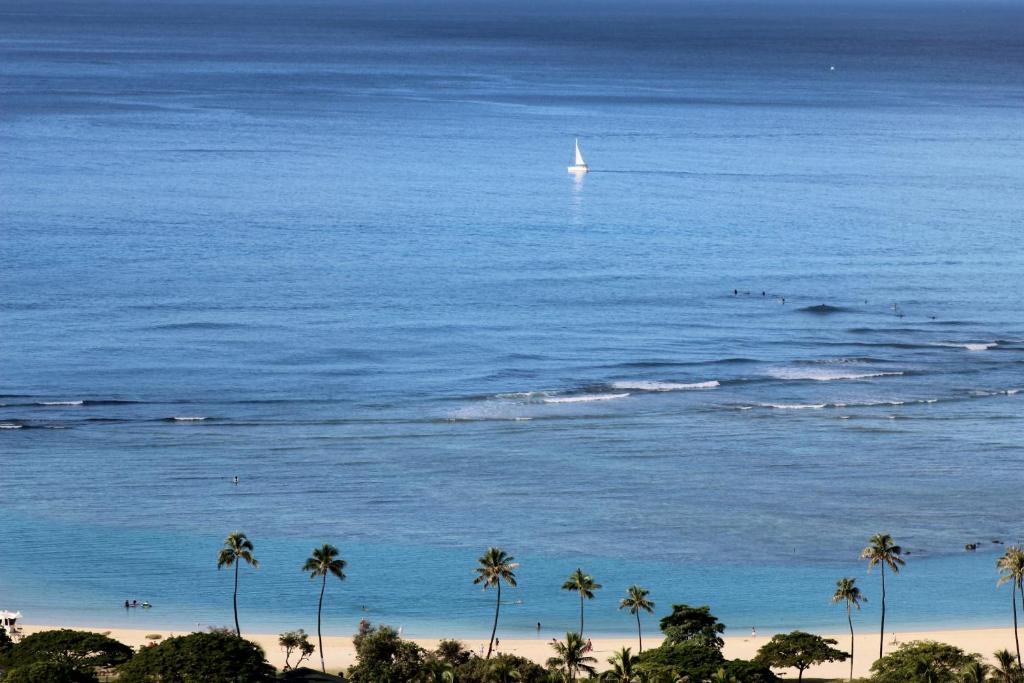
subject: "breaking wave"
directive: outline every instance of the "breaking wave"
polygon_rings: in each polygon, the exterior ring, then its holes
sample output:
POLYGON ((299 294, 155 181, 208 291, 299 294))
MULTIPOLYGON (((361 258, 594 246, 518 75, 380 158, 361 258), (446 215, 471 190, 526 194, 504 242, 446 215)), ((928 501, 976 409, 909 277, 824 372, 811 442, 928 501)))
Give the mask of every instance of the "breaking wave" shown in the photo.
POLYGON ((787 380, 803 380, 824 381, 847 380, 857 380, 889 376, 900 376, 905 373, 901 371, 888 371, 866 370, 858 371, 824 367, 806 367, 794 368, 774 368, 768 371, 768 375, 776 379, 787 380))
POLYGON ((620 393, 600 393, 562 396, 547 396, 541 399, 541 402, 550 404, 577 403, 614 400, 624 398, 631 395, 627 391, 620 393))
POLYGON ((618 381, 611 384, 612 389, 631 390, 653 392, 663 392, 683 390, 695 390, 717 388, 721 384, 716 380, 693 383, 685 383, 654 381, 640 381, 618 381))

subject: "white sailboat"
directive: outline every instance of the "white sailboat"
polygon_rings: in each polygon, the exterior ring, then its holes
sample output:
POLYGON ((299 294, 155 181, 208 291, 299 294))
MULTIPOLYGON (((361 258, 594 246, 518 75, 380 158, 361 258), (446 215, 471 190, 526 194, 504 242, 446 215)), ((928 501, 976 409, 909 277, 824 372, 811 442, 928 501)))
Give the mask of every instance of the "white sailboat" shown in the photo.
POLYGON ((571 173, 587 173, 589 169, 582 156, 578 140, 578 137, 575 142, 575 164, 567 168, 567 171, 571 173))

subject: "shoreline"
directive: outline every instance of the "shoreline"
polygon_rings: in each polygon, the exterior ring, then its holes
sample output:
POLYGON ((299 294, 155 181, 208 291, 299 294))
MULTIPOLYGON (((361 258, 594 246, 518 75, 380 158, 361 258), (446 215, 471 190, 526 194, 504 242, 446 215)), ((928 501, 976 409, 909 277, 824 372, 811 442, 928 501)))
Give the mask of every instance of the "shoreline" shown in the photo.
MULTIPOLYGON (((885 633, 885 652, 890 652, 901 644, 914 640, 935 640, 960 647, 968 652, 977 652, 990 662, 996 649, 1013 649, 1014 634, 1011 627, 952 629, 912 629, 885 633)), ((70 626, 39 624, 22 624, 24 635, 46 630, 67 628, 103 633, 134 648, 149 644, 146 635, 159 634, 163 639, 195 632, 187 629, 137 629, 96 626, 70 626)), ((526 657, 542 665, 552 655, 551 638, 546 635, 537 637, 500 639, 500 652, 526 657)), ((324 635, 324 653, 328 671, 343 670, 355 662, 355 652, 351 635, 324 635)), ((729 659, 751 659, 760 647, 770 640, 771 633, 758 633, 755 638, 751 634, 725 636, 724 656, 729 659)), ((855 635, 855 653, 861 653, 854 661, 854 674, 861 677, 868 674, 878 643, 878 633, 862 627, 855 635)), ((593 637, 593 656, 597 657, 599 671, 608 667, 606 661, 617 648, 628 647, 637 652, 637 640, 635 635, 618 637, 593 637)), ((258 644, 263 648, 270 663, 279 669, 285 664, 283 654, 277 642, 278 633, 247 633, 243 631, 243 637, 258 644)), ((806 676, 844 678, 849 675, 849 661, 838 663, 829 663, 808 669, 806 676)), ((487 638, 458 639, 470 650, 479 654, 487 645, 487 638)), ((835 638, 839 649, 846 650, 849 645, 849 633, 817 633, 826 637, 835 638)), ((660 633, 652 631, 644 635, 645 650, 655 647, 663 641, 660 633)), ((440 637, 416 638, 408 639, 429 650, 437 647, 440 637)), ((305 664, 315 669, 320 657, 315 653, 305 664)), ((316 643, 315 629, 309 634, 311 642, 316 643)))

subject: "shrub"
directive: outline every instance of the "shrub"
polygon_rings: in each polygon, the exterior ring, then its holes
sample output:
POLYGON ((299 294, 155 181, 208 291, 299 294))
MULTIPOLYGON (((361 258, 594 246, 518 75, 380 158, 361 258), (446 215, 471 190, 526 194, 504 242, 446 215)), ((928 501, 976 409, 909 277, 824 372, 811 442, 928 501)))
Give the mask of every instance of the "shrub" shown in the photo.
POLYGON ((980 662, 981 658, 976 654, 968 654, 957 647, 932 641, 913 641, 905 644, 895 651, 876 661, 871 667, 872 675, 869 680, 874 683, 957 683, 962 669, 974 662, 980 662))
POLYGON ((143 649, 122 669, 117 683, 236 683, 241 680, 250 683, 261 683, 275 680, 275 670, 266 661, 262 649, 256 644, 233 635, 218 633, 194 633, 189 635, 169 638, 158 645, 143 649))
POLYGON ((358 634, 352 639, 356 649, 357 663, 349 669, 348 677, 353 681, 365 683, 377 683, 383 681, 410 681, 415 678, 423 666, 425 651, 414 643, 402 640, 394 629, 388 626, 375 627, 363 621, 358 634))
POLYGON ((82 671, 65 662, 45 661, 39 661, 10 669, 2 678, 4 683, 95 683, 99 680, 92 671, 82 671))
POLYGON ((455 680, 459 683, 491 683, 502 678, 505 672, 515 671, 515 674, 508 673, 507 679, 514 680, 518 683, 538 683, 547 682, 550 678, 549 672, 539 665, 523 657, 509 654, 499 654, 489 660, 477 657, 473 657, 458 667, 455 673, 455 680))

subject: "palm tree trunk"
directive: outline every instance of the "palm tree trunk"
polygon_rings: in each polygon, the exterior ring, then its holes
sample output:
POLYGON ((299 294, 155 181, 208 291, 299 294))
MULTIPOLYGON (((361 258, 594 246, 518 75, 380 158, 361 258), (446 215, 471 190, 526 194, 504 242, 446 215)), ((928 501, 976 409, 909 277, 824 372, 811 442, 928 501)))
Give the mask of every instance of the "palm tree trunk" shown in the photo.
POLYGON ((322 672, 326 673, 324 659, 324 654, 321 631, 321 622, 322 606, 327 576, 326 571, 323 576, 323 581, 319 599, 318 610, 317 632, 322 668, 322 672))
POLYGON ((853 682, 854 660, 854 641, 855 643, 852 621, 851 604, 847 601, 848 621, 851 638, 850 659, 850 681, 853 682))
POLYGON ((885 611, 885 583, 884 579, 885 571, 884 561, 881 565, 881 619, 880 634, 879 655, 879 659, 883 658, 884 635, 885 611))
POLYGON ((1016 651, 1019 668, 1021 665, 1021 653, 1018 632, 1018 621, 1016 601, 1017 584, 1013 581, 1012 586, 1013 618, 1015 643, 1016 645, 1016 651))
POLYGON ((236 636, 241 637, 238 617, 237 600, 238 585, 239 565, 239 561, 236 559, 235 566, 234 586, 233 599, 233 608, 236 627, 236 636))
POLYGON ((495 638, 500 609, 501 584, 499 579, 497 586, 497 595, 495 616, 490 641, 486 658, 488 659, 491 655, 495 638))
POLYGON ((583 634, 584 624, 584 599, 583 594, 584 593, 580 592, 580 635, 582 639, 583 634))
POLYGON ((640 617, 639 610, 636 612, 638 630, 639 652, 641 653, 643 652, 642 645, 642 637, 640 617))

